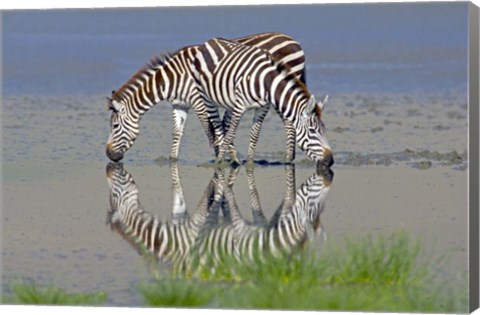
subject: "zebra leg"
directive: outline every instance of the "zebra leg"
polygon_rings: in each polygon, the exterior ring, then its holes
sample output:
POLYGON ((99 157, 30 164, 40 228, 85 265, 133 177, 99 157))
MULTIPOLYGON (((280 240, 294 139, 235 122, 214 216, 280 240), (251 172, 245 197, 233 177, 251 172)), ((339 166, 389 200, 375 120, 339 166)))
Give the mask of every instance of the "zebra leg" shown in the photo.
MULTIPOLYGON (((238 168, 231 168, 228 176, 226 180, 226 183, 231 190, 233 186, 240 169, 240 168, 236 167, 238 168)), ((222 200, 221 208, 223 212, 224 220, 224 222, 229 221, 231 221, 231 211, 229 206, 224 197, 222 200)))
POLYGON ((225 110, 225 111, 222 122, 223 132, 226 133, 228 131, 231 119, 232 113, 231 111, 227 110, 225 110))
MULTIPOLYGON (((222 124, 224 135, 228 131, 230 124, 232 113, 231 111, 226 110, 224 115, 223 117, 222 124)), ((238 157, 236 148, 234 142, 232 141, 229 151, 230 152, 228 152, 232 160, 234 157, 238 157)))
POLYGON ((171 176, 172 180, 172 223, 177 224, 183 221, 187 214, 186 208, 186 204, 180 179, 178 168, 178 164, 175 160, 170 163, 171 176))
POLYGON ((214 175, 210 180, 206 188, 202 197, 197 206, 195 211, 192 216, 192 230, 191 234, 196 238, 201 232, 205 232, 209 230, 216 225, 218 221, 216 217, 211 215, 217 213, 222 201, 223 197, 223 192, 220 191, 218 183, 218 179, 216 179, 214 175))
POLYGON ((232 224, 235 231, 241 235, 246 224, 241 215, 239 209, 237 202, 236 204, 235 196, 232 189, 232 186, 228 184, 227 180, 226 180, 222 169, 221 171, 217 172, 219 183, 220 189, 222 192, 231 216, 232 224))
MULTIPOLYGON (((232 152, 233 141, 235 137, 238 125, 240 120, 243 115, 244 111, 240 110, 241 111, 233 111, 231 116, 230 125, 223 139, 223 143, 221 144, 219 153, 215 162, 216 165, 218 166, 224 162, 224 157, 226 152, 232 152)), ((239 165, 241 164, 236 154, 230 158, 232 158, 231 163, 239 165)), ((243 108, 240 104, 237 108, 243 108)))
POLYGON ((214 148, 215 156, 218 156, 220 144, 221 144, 223 135, 221 131, 220 130, 220 124, 218 121, 217 123, 213 122, 209 118, 202 115, 200 116, 199 114, 199 119, 206 134, 209 141, 209 145, 214 148), (219 131, 216 130, 218 129, 219 131))
POLYGON ((295 156, 296 134, 296 130, 291 121, 284 120, 284 125, 286 133, 287 138, 286 145, 286 150, 285 161, 288 163, 294 162, 295 156))
POLYGON ((209 145, 214 148, 215 156, 218 156, 220 146, 223 140, 223 131, 219 115, 218 110, 215 106, 204 100, 201 104, 197 104, 193 105, 194 109, 205 132, 209 141, 209 145))
POLYGON ((295 165, 293 164, 289 165, 285 165, 285 179, 286 187, 282 201, 275 211, 273 216, 271 218, 269 224, 271 226, 275 226, 279 221, 281 217, 288 214, 295 205, 296 197, 295 186, 296 188, 295 165))
MULTIPOLYGON (((286 134, 286 146, 285 161, 286 163, 290 163, 294 161, 295 157, 296 134, 296 130, 292 122, 288 120, 282 119, 284 126, 286 134)), ((277 108, 277 112, 282 118, 282 115, 277 108)))
MULTIPOLYGON (((229 128, 232 114, 232 112, 228 110, 226 110, 224 114, 222 122, 223 134, 226 134, 229 128)), ((233 160, 233 157, 237 156, 237 152, 234 144, 233 141, 232 142, 229 153, 230 156, 233 160)))
POLYGON ((172 137, 172 146, 171 150, 170 159, 174 161, 178 160, 179 150, 180 145, 183 135, 185 125, 187 118, 188 108, 182 106, 174 105, 172 115, 173 126, 172 137))
POLYGON ((252 209, 253 223, 258 226, 267 226, 267 220, 263 212, 261 207, 260 200, 256 186, 253 168, 247 168, 247 178, 248 182, 249 192, 250 201, 252 209))
POLYGON ((250 133, 250 140, 248 150, 247 159, 247 163, 253 163, 254 159, 255 151, 259 136, 261 129, 262 124, 269 110, 270 105, 267 105, 263 107, 255 110, 255 115, 254 115, 252 127, 250 133))
POLYGON ((296 194, 295 190, 296 186, 295 165, 294 164, 290 165, 285 165, 285 175, 286 189, 284 199, 284 205, 287 207, 293 207, 295 203, 296 195, 296 194))
POLYGON ((220 151, 220 148, 224 140, 224 132, 221 119, 220 118, 220 114, 217 106, 210 103, 206 103, 208 123, 208 127, 210 131, 215 136, 213 137, 214 141, 213 144, 215 152, 215 156, 219 156, 218 155, 220 151))

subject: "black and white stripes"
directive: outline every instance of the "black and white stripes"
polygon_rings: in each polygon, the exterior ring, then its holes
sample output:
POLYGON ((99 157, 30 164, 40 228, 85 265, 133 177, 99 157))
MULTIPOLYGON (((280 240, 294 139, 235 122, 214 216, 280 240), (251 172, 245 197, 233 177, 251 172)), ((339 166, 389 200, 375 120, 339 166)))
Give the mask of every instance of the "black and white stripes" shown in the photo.
MULTIPOLYGON (((260 256, 268 254, 278 255, 282 253, 287 254, 301 247, 312 238, 314 230, 319 230, 319 220, 334 174, 329 170, 319 169, 295 191, 295 170, 293 165, 286 165, 285 170, 286 192, 283 200, 268 223, 264 218, 258 195, 251 193, 252 206, 255 204, 254 222, 250 222, 242 217, 232 187, 238 172, 227 178, 220 172, 215 172, 208 184, 200 201, 190 217, 183 202, 177 202, 184 200, 183 191, 176 162, 171 164, 173 190, 172 215, 170 220, 163 222, 148 212, 141 206, 138 189, 131 175, 119 164, 110 163, 107 167, 107 180, 109 187, 110 209, 108 213, 108 224, 142 254, 149 253, 161 260, 170 264, 178 271, 187 271, 210 263, 214 266, 231 256, 236 259, 253 261, 260 256), (258 214, 264 219, 255 221, 258 214), (223 210, 223 219, 219 216, 223 210)), ((255 180, 249 180, 249 189, 256 191, 255 180)))
MULTIPOLYGON (((106 154, 111 160, 118 161, 122 159, 124 154, 133 144, 139 133, 139 123, 142 116, 153 106, 163 100, 170 102, 173 106, 172 121, 173 119, 171 159, 176 160, 179 153, 179 149, 189 108, 193 108, 199 118, 211 146, 213 146, 217 155, 223 138, 225 125, 229 124, 229 112, 225 116, 225 121, 222 125, 218 109, 213 106, 205 106, 204 100, 199 91, 199 87, 192 74, 192 65, 197 55, 199 46, 187 46, 173 54, 162 56, 151 61, 151 63, 137 72, 124 84, 108 98, 108 107, 112 112, 110 123, 111 132, 107 144, 106 154)), ((304 54, 299 44, 287 35, 278 33, 262 33, 241 38, 234 40, 245 45, 253 45, 267 51, 283 65, 295 77, 305 80, 304 63, 304 54)))
MULTIPOLYGON (((318 103, 303 83, 292 74, 289 69, 276 61, 271 54, 257 47, 243 45, 235 42, 220 38, 214 38, 199 47, 194 63, 194 74, 204 98, 204 104, 208 107, 221 106, 231 113, 229 126, 226 132, 216 162, 222 161, 226 153, 234 154, 233 142, 240 119, 247 110, 255 110, 254 121, 251 132, 251 138, 255 144, 259 136, 260 128, 269 106, 273 106, 284 121, 287 133, 287 147, 286 160, 291 161, 294 157, 294 146, 295 140, 301 149, 305 151, 310 158, 329 166, 333 165, 333 159, 330 147, 325 136, 325 130, 322 117, 323 108, 327 98, 318 103)), ((248 159, 252 161, 255 147, 249 147, 248 159)), ((232 156, 233 160, 239 163, 237 156, 232 156)))
POLYGON ((145 210, 141 205, 139 199, 139 191, 132 176, 124 169, 122 164, 116 163, 108 163, 106 172, 109 189, 110 209, 107 220, 113 230, 117 232, 140 252, 147 252, 152 254, 164 261, 180 266, 184 263, 186 258, 190 253, 201 228, 205 224, 208 214, 208 210, 215 199, 214 187, 212 183, 208 185, 193 216, 189 217, 184 203, 183 190, 180 183, 176 164, 172 164, 172 185, 173 189, 172 216, 171 220, 163 222, 145 210))

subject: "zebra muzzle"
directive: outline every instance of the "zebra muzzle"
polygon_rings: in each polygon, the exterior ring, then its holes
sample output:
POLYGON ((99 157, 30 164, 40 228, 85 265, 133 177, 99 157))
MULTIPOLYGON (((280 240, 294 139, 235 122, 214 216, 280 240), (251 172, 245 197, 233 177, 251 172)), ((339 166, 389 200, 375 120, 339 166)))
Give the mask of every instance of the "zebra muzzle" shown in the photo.
POLYGON ((326 149, 324 151, 324 157, 321 163, 324 165, 328 167, 330 167, 334 164, 334 160, 333 155, 331 151, 332 150, 326 149))
POLYGON ((112 179, 115 173, 115 171, 119 172, 119 171, 123 170, 123 163, 117 163, 109 162, 106 167, 106 176, 107 178, 112 179))
POLYGON ((111 143, 108 143, 106 149, 106 154, 108 158, 114 162, 116 162, 120 161, 123 157, 123 153, 114 151, 111 143))

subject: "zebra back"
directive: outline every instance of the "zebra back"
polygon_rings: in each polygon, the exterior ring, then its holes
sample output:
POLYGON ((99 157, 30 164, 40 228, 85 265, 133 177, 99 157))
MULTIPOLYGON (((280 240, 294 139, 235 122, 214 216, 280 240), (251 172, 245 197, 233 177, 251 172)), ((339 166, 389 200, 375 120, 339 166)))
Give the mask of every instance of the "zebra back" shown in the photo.
MULTIPOLYGON (((155 85, 158 87, 160 78, 155 76, 156 72, 173 59, 180 57, 177 66, 182 59, 187 63, 192 62, 198 49, 202 45, 188 45, 172 53, 165 53, 154 57, 144 66, 137 71, 124 83, 117 89, 112 91, 110 100, 118 102, 123 101, 127 98, 131 98, 131 102, 148 99, 148 103, 157 103, 161 100, 154 96, 155 85), (151 82, 152 79, 157 82, 151 82)), ((283 65, 295 76, 305 83, 306 82, 305 55, 299 43, 286 34, 274 32, 265 32, 267 33, 256 34, 238 38, 231 40, 245 45, 256 47, 268 51, 279 64, 283 65)), ((187 68, 177 68, 180 75, 188 75, 186 72, 187 68)), ((169 79, 178 79, 182 76, 175 78, 169 77, 169 79)))
POLYGON ((306 84, 305 54, 300 44, 291 37, 285 34, 276 32, 267 32, 265 33, 257 34, 233 39, 233 41, 240 43, 244 45, 257 47, 268 51, 279 64, 289 69, 289 73, 292 74, 305 84, 306 84))
POLYGON ((212 38, 199 48, 192 69, 196 80, 201 87, 201 91, 205 94, 204 98, 229 110, 241 111, 259 106, 273 105, 283 118, 292 121, 299 121, 303 117, 313 114, 321 120, 321 109, 316 103, 315 98, 309 91, 306 86, 292 74, 287 66, 280 63, 267 51, 256 47, 243 45, 223 38, 212 38), (237 103, 241 101, 241 108, 237 103))

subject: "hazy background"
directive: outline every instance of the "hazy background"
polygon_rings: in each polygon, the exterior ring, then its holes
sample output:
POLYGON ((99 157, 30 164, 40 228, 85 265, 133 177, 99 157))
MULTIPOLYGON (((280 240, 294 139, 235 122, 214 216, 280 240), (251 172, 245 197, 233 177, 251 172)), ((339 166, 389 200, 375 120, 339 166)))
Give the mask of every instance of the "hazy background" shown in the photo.
POLYGON ((156 54, 176 50, 186 45, 202 43, 215 35, 230 38, 268 31, 284 32, 292 36, 301 43, 306 53, 310 87, 315 90, 324 90, 330 93, 347 91, 418 92, 466 92, 467 79, 467 3, 409 3, 381 4, 327 4, 288 6, 250 6, 226 7, 62 10, 3 12, 3 91, 5 95, 20 94, 62 95, 67 94, 106 93, 121 84, 136 70, 156 54))

